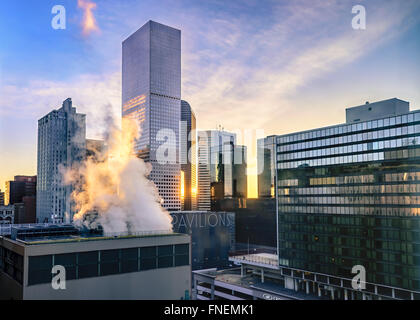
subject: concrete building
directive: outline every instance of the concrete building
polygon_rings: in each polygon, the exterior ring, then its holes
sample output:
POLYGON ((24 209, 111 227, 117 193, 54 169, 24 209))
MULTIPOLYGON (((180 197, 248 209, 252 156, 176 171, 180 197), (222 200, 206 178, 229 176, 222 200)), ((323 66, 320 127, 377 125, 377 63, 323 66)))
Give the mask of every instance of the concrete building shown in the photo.
POLYGON ((180 158, 182 175, 181 178, 181 206, 182 210, 197 210, 197 145, 196 118, 194 112, 188 102, 181 100, 180 143, 180 158))
POLYGON ((190 295, 191 281, 190 248, 190 236, 181 234, 146 234, 110 236, 96 235, 94 233, 82 234, 71 225, 34 225, 21 227, 12 227, 11 236, 0 236, 0 299, 47 300, 66 300, 71 299, 90 300, 94 299, 105 300, 165 299, 172 300, 188 299, 190 295), (65 267, 65 290, 53 290, 52 279, 57 273, 52 273, 53 267, 58 265, 65 267))
POLYGON ((231 212, 188 211, 171 212, 173 219, 173 231, 179 233, 188 234, 191 236, 192 270, 196 270, 212 268, 222 269, 233 265, 229 260, 229 252, 235 250, 235 213, 231 212))
MULTIPOLYGON (((271 268, 264 266, 241 261, 235 261, 240 267, 233 268, 222 270, 210 269, 193 271, 193 299, 198 300, 319 300, 324 299, 314 295, 308 295, 302 292, 291 289, 285 288, 284 283, 284 278, 278 273, 271 268)), ((269 254, 264 254, 265 257, 269 257, 269 254)))
POLYGON ((11 205, 7 206, 0 206, 0 225, 9 225, 14 223, 15 219, 15 207, 14 205, 11 205))
POLYGON ((163 208, 175 210, 181 210, 180 193, 180 185, 181 169, 179 161, 179 122, 181 118, 181 31, 153 21, 149 21, 124 41, 122 45, 122 116, 134 119, 138 122, 142 129, 141 136, 136 142, 135 149, 139 156, 144 160, 152 164, 152 171, 149 178, 154 182, 163 201, 163 208), (165 141, 168 153, 168 158, 158 159, 159 155, 158 150, 165 141))
POLYGON ((38 121, 38 131, 37 196, 37 218, 38 222, 55 222, 59 223, 68 219, 71 221, 74 212, 70 195, 75 187, 71 185, 65 185, 63 179, 63 170, 70 169, 78 164, 85 158, 86 152, 86 124, 85 115, 76 112, 76 108, 72 106, 72 101, 69 97, 63 103, 62 107, 49 113, 38 121))

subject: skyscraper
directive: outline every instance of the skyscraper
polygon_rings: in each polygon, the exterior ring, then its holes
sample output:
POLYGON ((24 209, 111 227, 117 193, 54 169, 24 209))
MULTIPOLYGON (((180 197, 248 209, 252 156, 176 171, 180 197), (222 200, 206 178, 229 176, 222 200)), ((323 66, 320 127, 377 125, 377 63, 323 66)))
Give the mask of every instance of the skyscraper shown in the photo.
POLYGON ((211 194, 212 202, 226 198, 233 198, 233 171, 234 151, 234 147, 236 144, 236 134, 221 130, 210 130, 206 132, 210 138, 210 166, 211 188, 211 194))
POLYGON ((276 154, 275 150, 276 146, 276 136, 269 136, 262 139, 257 140, 258 156, 257 154, 258 177, 258 198, 275 198, 275 158, 276 154))
POLYGON ((14 181, 24 182, 24 195, 27 196, 35 196, 36 194, 36 190, 37 176, 27 176, 19 175, 14 177, 14 181))
POLYGON ((180 157, 182 174, 184 178, 183 185, 181 186, 183 189, 183 193, 181 199, 182 210, 197 210, 197 153, 196 136, 196 118, 194 112, 188 102, 181 100, 181 107, 180 140, 180 157))
POLYGON ((122 45, 122 116, 135 119, 141 126, 141 136, 136 142, 135 148, 139 156, 152 164, 152 171, 149 178, 154 182, 163 201, 163 207, 173 210, 181 209, 180 196, 180 184, 181 168, 178 160, 179 128, 181 105, 181 31, 152 21, 148 22, 124 41, 122 45), (157 157, 168 152, 158 153, 164 142, 170 149, 168 153, 174 157, 168 157, 168 163, 157 157))
POLYGON ((5 197, 4 201, 6 206, 21 202, 24 195, 25 190, 25 186, 24 182, 20 181, 6 181, 5 186, 5 197))
POLYGON ((233 165, 232 176, 232 181, 233 197, 236 198, 242 199, 246 202, 247 194, 247 147, 242 145, 234 145, 233 165))
POLYGON ((420 196, 420 111, 409 112, 409 103, 396 98, 346 109, 347 123, 339 125, 285 135, 277 136, 278 202, 278 224, 279 264, 282 271, 292 275, 297 287, 307 288, 307 292, 313 289, 315 293, 341 299, 373 299, 384 298, 411 299, 420 297, 420 196), (366 289, 362 291, 352 288, 353 266, 363 266, 366 271, 366 289), (302 279, 309 279, 315 286, 308 286, 302 279))
POLYGON ((13 181, 6 181, 5 204, 9 205, 22 202, 23 197, 28 196, 36 196, 36 186, 37 176, 15 176, 13 181))
POLYGON ((197 134, 198 153, 197 174, 198 178, 197 185, 198 185, 197 192, 197 210, 202 211, 211 211, 211 189, 210 166, 210 138, 206 131, 198 131, 197 134))
POLYGON ((220 210, 220 200, 237 198, 245 200, 240 202, 244 204, 247 196, 247 186, 246 163, 247 151, 246 146, 236 145, 236 134, 221 130, 198 131, 198 194, 199 210, 211 210, 215 211, 220 210), (210 198, 210 209, 206 207, 210 198))
POLYGON ((70 220, 74 214, 72 206, 71 196, 74 186, 65 184, 63 180, 63 174, 64 170, 72 168, 80 162, 85 157, 86 151, 86 130, 85 115, 76 113, 76 108, 72 107, 72 101, 69 97, 63 103, 60 109, 52 111, 38 121, 38 134, 37 193, 37 218, 38 222, 62 222, 68 217, 70 220))

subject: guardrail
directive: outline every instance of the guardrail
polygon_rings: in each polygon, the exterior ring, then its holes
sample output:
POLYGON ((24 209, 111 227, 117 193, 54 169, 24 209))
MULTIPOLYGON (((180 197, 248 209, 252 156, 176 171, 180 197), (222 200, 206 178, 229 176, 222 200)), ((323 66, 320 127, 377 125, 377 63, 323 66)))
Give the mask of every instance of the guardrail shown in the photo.
POLYGON ((248 254, 250 255, 245 255, 231 256, 233 259, 242 261, 247 262, 251 262, 255 263, 269 265, 278 267, 278 259, 263 257, 258 255, 248 254))
MULTIPOLYGON (((170 229, 166 229, 164 230, 149 230, 129 232, 128 231, 124 232, 114 232, 112 233, 104 232, 103 237, 112 237, 135 236, 143 236, 162 235, 171 234, 174 232, 170 229)), ((57 224, 45 223, 40 223, 36 224, 12 224, 0 225, 0 236, 11 235, 11 231, 12 227, 49 227, 54 225, 57 226, 57 224)))

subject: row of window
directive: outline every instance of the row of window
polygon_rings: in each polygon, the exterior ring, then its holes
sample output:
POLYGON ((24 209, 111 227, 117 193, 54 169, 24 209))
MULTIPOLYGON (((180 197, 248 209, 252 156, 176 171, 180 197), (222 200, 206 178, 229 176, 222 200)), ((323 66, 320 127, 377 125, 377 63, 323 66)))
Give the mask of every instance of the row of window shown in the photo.
MULTIPOLYGON (((406 147, 419 145, 420 141, 419 137, 412 137, 408 138, 377 141, 358 144, 353 144, 334 147, 328 148, 324 147, 311 150, 286 153, 281 153, 277 156, 279 161, 284 161, 307 158, 319 157, 342 154, 376 150, 381 150, 385 149, 406 147)), ((420 124, 419 129, 420 131, 420 124)))
POLYGON ((62 254, 29 257, 29 262, 28 285, 33 285, 43 283, 49 283, 52 278, 51 270, 54 265, 61 265, 65 267, 67 280, 79 279, 142 271, 160 268, 168 268, 189 265, 189 244, 182 244, 180 245, 172 245, 147 247, 96 251, 62 254))
POLYGON ((12 251, 2 247, 0 247, 0 272, 4 272, 19 283, 22 284, 23 280, 23 256, 20 255, 12 251))
POLYGON ((414 196, 414 193, 420 193, 420 183, 409 183, 405 184, 398 184, 364 185, 342 186, 314 187, 302 188, 279 188, 278 192, 279 196, 286 196, 309 195, 348 195, 352 194, 369 195, 391 193, 397 194, 400 193, 410 193, 414 196))
POLYGON ((320 158, 286 162, 278 162, 278 169, 290 169, 302 167, 309 167, 322 166, 342 164, 366 162, 388 160, 413 159, 420 156, 420 148, 413 149, 402 149, 398 150, 381 152, 371 153, 363 153, 340 156, 320 158))
MULTIPOLYGON (((369 270, 373 270, 375 272, 367 272, 366 279, 367 282, 408 289, 408 290, 420 291, 420 280, 413 280, 409 277, 403 278, 394 273, 382 274, 375 270, 385 269, 379 263, 377 269, 369 264, 365 267, 369 270)), ((290 262, 286 260, 292 267, 305 270, 310 270, 324 274, 328 274, 338 276, 342 276, 348 278, 352 276, 350 268, 343 265, 341 267, 329 261, 321 264, 318 260, 316 256, 310 261, 301 254, 299 258, 295 258, 290 262)), ((395 297, 399 299, 412 299, 411 293, 400 290, 394 290, 395 297)), ((378 294, 379 294, 391 297, 393 294, 392 288, 383 287, 379 286, 377 289, 378 294)), ((358 295, 357 299, 361 301, 361 292, 355 292, 354 295, 358 295)), ((420 294, 413 293, 414 299, 420 299, 420 294)), ((357 260, 351 264, 360 264, 357 260)), ((351 282, 345 286, 351 288, 351 282)), ((368 292, 375 292, 374 287, 368 292)), ((318 274, 317 279, 322 278, 318 274)), ((331 283, 334 278, 330 278, 331 283)), ((344 284, 347 280, 343 280, 344 284)), ((369 288, 369 283, 366 287, 369 288)))
POLYGON ((355 124, 343 125, 300 133, 293 134, 285 136, 281 136, 277 137, 277 143, 282 144, 305 140, 321 138, 329 136, 340 135, 348 133, 353 132, 376 129, 379 128, 393 126, 397 126, 402 124, 411 123, 416 121, 420 121, 420 112, 412 112, 412 113, 400 116, 376 120, 368 121, 360 123, 355 124))
POLYGON ((335 205, 351 205, 366 204, 382 206, 383 205, 399 205, 420 206, 420 195, 402 195, 396 196, 386 195, 382 196, 376 195, 368 195, 346 196, 341 196, 331 195, 321 196, 318 194, 317 195, 299 196, 292 196, 288 195, 284 196, 279 196, 278 200, 279 204, 299 204, 314 205, 318 204, 335 205))
POLYGON ((296 215, 284 215, 282 218, 284 222, 291 222, 310 225, 314 224, 318 226, 333 224, 340 225, 347 225, 363 227, 377 227, 381 226, 386 227, 401 228, 416 229, 420 229, 420 219, 411 217, 407 218, 399 217, 391 218, 387 218, 371 216, 343 216, 335 215, 337 216, 321 215, 309 215, 300 214, 296 215))
MULTIPOLYGON (((330 177, 314 178, 310 178, 310 185, 323 185, 338 184, 336 185, 345 184, 375 183, 374 175, 359 175, 357 176, 352 176, 330 177)), ((402 172, 400 173, 388 173, 383 175, 385 182, 402 181, 420 181, 420 172, 402 172)), ((298 179, 293 179, 291 180, 279 180, 279 186, 298 186, 298 179)))
POLYGON ((292 205, 288 206, 279 204, 279 213, 295 213, 314 214, 312 215, 321 214, 329 214, 352 215, 366 215, 389 216, 399 216, 401 217, 420 216, 420 208, 402 207, 392 207, 388 206, 384 207, 370 206, 371 207, 363 206, 328 206, 304 205, 300 206, 296 205, 292 205))

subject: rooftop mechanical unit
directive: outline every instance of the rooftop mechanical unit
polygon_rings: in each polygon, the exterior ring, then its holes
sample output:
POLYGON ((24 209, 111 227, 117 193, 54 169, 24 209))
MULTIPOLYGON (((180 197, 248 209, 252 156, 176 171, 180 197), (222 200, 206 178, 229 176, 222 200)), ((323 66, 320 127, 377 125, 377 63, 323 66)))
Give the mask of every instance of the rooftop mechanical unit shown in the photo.
POLYGON ((79 235, 80 231, 74 225, 70 224, 59 224, 61 225, 54 224, 49 225, 41 225, 21 226, 17 225, 11 227, 11 239, 14 240, 23 240, 23 241, 36 238, 55 237, 67 236, 74 235, 79 235))

